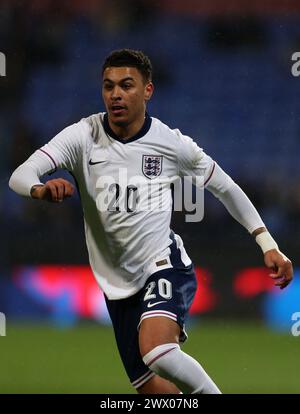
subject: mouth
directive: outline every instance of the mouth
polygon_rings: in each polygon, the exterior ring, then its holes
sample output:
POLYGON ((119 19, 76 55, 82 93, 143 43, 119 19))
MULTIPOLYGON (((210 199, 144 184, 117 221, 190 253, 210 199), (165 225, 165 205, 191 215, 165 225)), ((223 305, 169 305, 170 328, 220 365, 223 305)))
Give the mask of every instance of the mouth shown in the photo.
POLYGON ((113 105, 112 104, 111 109, 112 114, 116 115, 120 115, 124 114, 125 110, 126 112, 126 107, 121 105, 113 105))

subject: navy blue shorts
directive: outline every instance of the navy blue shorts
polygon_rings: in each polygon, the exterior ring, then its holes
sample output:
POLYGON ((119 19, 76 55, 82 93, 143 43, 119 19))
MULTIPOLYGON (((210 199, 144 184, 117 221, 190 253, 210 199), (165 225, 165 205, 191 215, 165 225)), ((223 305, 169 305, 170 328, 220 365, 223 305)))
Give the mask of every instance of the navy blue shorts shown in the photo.
POLYGON ((150 379, 154 374, 144 363, 140 354, 138 336, 138 328, 141 321, 146 318, 158 316, 165 316, 177 322, 181 328, 180 340, 183 341, 187 338, 184 328, 185 321, 196 291, 196 278, 193 265, 186 267, 177 263, 177 267, 170 268, 159 271, 151 275, 148 279, 144 287, 137 293, 129 298, 118 300, 106 300, 107 307, 111 318, 114 329, 117 344, 120 355, 128 376, 133 386, 137 389, 150 379))

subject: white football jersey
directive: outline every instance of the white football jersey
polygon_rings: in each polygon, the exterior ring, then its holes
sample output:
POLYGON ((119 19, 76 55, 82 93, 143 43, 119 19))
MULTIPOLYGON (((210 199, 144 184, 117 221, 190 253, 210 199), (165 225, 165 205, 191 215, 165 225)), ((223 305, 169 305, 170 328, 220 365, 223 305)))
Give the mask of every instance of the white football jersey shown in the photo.
MULTIPOLYGON (((99 113, 83 119, 79 122, 66 128, 45 145, 34 153, 30 159, 38 161, 39 166, 38 175, 41 176, 55 169, 67 169, 75 178, 80 194, 84 217, 86 240, 91 268, 99 284, 109 299, 119 299, 131 296, 141 289, 150 275, 159 270, 172 267, 170 259, 170 246, 172 242, 170 224, 172 209, 172 192, 169 184, 181 176, 202 176, 206 184, 211 180, 215 166, 214 161, 190 138, 181 134, 179 130, 172 130, 159 120, 146 115, 144 125, 137 135, 125 141, 117 138, 109 126, 107 114, 99 113)), ((181 260, 186 266, 192 262, 185 251, 180 237, 175 235, 175 241, 181 253, 181 260)), ((228 176, 228 187, 232 183, 228 176)))

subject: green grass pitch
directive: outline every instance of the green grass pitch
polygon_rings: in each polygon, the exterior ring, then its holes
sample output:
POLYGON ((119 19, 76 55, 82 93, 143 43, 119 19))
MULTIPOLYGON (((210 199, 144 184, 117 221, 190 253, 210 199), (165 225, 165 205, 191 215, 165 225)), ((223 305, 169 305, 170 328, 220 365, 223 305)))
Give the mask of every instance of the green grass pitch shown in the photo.
MULTIPOLYGON (((121 364, 111 328, 101 326, 91 323, 78 325, 70 329, 62 329, 46 326, 8 323, 6 337, 0 337, 0 393, 105 393, 109 394, 120 393, 134 393, 121 364)), ((195 357, 202 364, 224 393, 300 393, 300 337, 294 337, 289 333, 281 334, 272 332, 262 324, 250 322, 216 321, 200 321, 192 324, 188 329, 189 339, 183 347, 184 351, 195 357)))

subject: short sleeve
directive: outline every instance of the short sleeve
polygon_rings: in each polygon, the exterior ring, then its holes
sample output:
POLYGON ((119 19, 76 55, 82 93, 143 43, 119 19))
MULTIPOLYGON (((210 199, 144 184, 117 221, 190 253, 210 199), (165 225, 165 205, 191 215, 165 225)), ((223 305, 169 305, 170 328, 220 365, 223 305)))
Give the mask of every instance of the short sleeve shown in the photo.
POLYGON ((41 155, 43 154, 47 157, 49 162, 54 170, 59 169, 66 169, 73 172, 80 159, 81 159, 84 146, 84 136, 89 133, 89 125, 85 121, 81 121, 72 125, 71 125, 64 129, 46 144, 36 151, 41 155))

